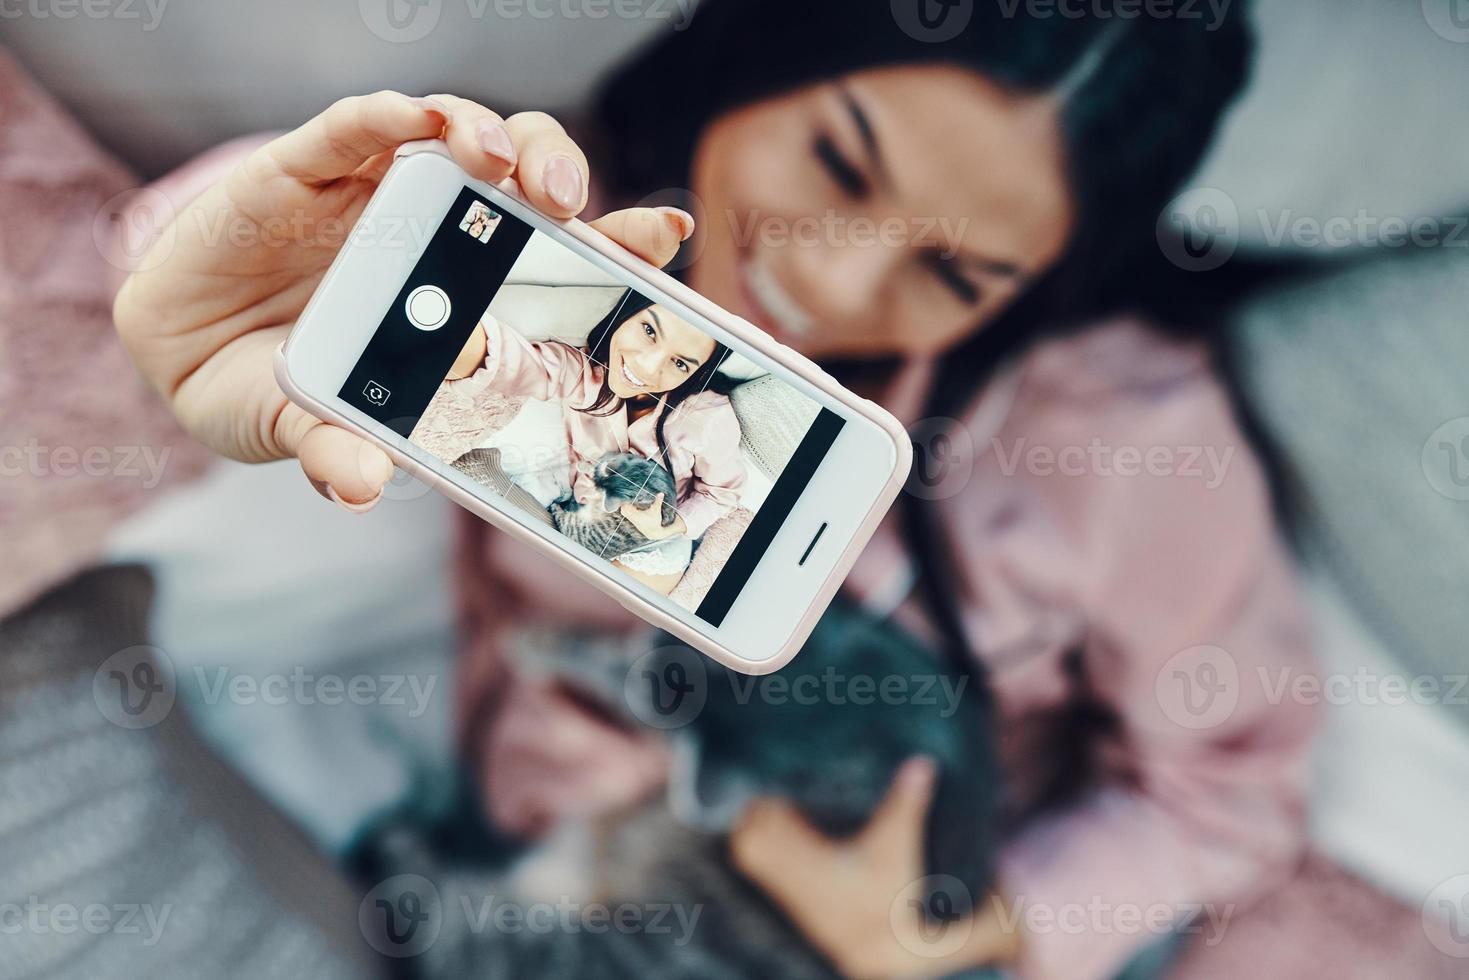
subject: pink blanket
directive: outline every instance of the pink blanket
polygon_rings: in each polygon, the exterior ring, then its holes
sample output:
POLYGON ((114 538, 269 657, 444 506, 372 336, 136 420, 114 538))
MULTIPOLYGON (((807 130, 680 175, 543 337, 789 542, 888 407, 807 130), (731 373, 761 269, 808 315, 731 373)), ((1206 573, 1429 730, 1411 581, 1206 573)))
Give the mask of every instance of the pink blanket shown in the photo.
POLYGON ((110 212, 119 195, 136 185, 135 177, 92 142, 63 109, 50 99, 4 51, 0 51, 0 250, 0 541, 0 616, 96 559, 107 532, 127 515, 149 504, 167 489, 202 472, 209 456, 182 432, 161 401, 136 375, 112 329, 111 306, 115 283, 121 279, 110 212))

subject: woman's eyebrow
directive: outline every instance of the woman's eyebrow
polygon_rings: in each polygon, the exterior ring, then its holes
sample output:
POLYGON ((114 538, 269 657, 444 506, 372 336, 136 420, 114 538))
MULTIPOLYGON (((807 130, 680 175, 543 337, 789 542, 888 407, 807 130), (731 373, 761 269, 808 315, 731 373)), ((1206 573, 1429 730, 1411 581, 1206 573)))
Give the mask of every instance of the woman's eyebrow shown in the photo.
MULTIPOLYGON (((658 316, 654 307, 649 307, 648 312, 654 321, 660 334, 664 333, 663 326, 661 320, 658 316)), ((693 357, 675 354, 674 357, 689 363, 696 367, 701 363, 700 359, 693 357)))
POLYGON ((858 132, 872 167, 884 184, 890 186, 891 182, 870 118, 852 93, 844 86, 840 86, 839 93, 858 132))

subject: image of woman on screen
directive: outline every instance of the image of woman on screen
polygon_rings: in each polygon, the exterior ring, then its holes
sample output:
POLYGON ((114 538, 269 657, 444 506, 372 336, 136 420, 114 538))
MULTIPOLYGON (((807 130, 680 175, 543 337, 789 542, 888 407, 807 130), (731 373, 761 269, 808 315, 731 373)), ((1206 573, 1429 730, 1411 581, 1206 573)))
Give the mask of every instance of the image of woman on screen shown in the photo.
POLYGON ((589 333, 585 347, 554 341, 531 341, 487 312, 449 373, 446 384, 560 403, 565 427, 565 467, 557 465, 572 497, 585 508, 603 504, 604 488, 598 486, 599 465, 616 454, 635 454, 662 466, 672 478, 676 499, 669 514, 658 494, 650 505, 622 504, 618 510, 650 543, 612 561, 663 595, 675 588, 692 558, 695 543, 713 523, 738 505, 747 474, 740 450, 741 427, 727 395, 730 382, 716 371, 729 350, 667 309, 630 290, 589 333))

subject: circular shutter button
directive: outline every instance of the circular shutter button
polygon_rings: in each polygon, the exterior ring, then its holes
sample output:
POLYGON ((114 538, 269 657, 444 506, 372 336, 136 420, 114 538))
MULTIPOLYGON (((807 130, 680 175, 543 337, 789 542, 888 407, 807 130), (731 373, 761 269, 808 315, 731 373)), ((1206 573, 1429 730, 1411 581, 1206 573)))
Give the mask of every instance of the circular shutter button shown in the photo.
POLYGON ((416 328, 426 331, 436 330, 447 322, 451 309, 450 301, 446 293, 439 287, 432 285, 424 285, 413 290, 406 300, 405 309, 408 319, 416 328))

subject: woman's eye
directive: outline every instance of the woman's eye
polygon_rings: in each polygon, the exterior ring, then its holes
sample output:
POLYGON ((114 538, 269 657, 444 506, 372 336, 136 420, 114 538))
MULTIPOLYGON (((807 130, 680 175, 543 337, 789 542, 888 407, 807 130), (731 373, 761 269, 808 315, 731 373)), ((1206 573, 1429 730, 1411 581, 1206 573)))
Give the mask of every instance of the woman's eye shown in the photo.
POLYGON ((925 261, 937 277, 965 303, 972 304, 978 302, 982 294, 979 286, 961 272, 954 260, 932 252, 925 261))
POLYGON ((831 177, 846 193, 855 198, 865 197, 869 192, 871 186, 863 173, 849 161, 828 135, 819 135, 814 143, 814 151, 818 159, 831 177))
POLYGON ((681 359, 675 360, 676 368, 684 373, 688 373, 689 369, 687 363, 681 359))
POLYGON ((643 324, 645 333, 650 338, 654 337, 656 332, 653 326, 649 323, 646 322, 643 324))

